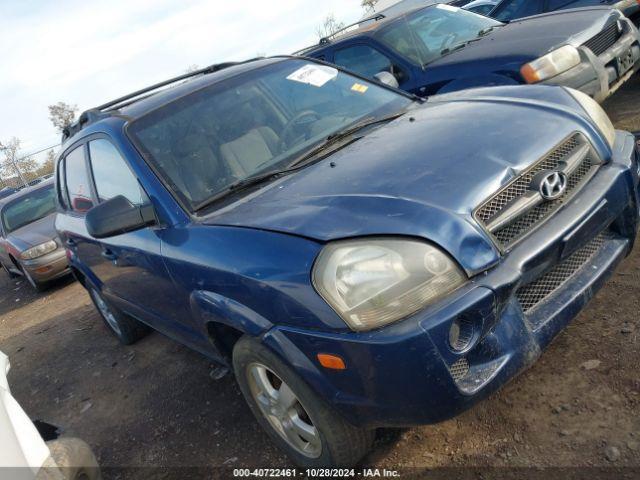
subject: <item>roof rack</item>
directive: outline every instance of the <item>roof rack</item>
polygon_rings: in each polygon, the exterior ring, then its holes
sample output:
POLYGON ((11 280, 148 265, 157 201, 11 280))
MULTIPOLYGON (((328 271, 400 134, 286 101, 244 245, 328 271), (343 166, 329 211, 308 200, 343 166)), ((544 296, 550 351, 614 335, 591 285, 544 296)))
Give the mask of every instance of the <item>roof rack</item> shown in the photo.
POLYGON ((157 90, 181 81, 197 76, 211 74, 233 66, 249 63, 265 57, 256 57, 251 59, 239 62, 228 62, 211 65, 207 67, 183 74, 136 91, 86 111, 81 114, 77 121, 63 129, 62 136, 62 142, 74 135, 87 125, 93 123, 98 120, 111 116, 113 111, 136 102, 151 95, 142 96, 146 94, 151 94, 157 90))
POLYGON ((292 55, 296 56, 304 54, 320 46, 328 44, 336 37, 340 34, 353 27, 362 25, 363 23, 373 21, 379 21, 384 19, 387 17, 383 14, 376 14, 376 15, 359 20, 359 21, 341 28, 337 30, 329 35, 321 38, 318 43, 311 46, 306 47, 296 51, 292 55))

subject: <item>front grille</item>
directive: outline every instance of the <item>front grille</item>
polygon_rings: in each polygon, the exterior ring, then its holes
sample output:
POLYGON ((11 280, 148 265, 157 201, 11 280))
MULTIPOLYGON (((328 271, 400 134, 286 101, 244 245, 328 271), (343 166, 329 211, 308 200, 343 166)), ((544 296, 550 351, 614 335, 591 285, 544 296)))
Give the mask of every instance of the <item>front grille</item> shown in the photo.
POLYGON ((469 364, 466 358, 462 358, 457 361, 450 366, 450 372, 453 378, 456 382, 464 378, 469 371, 469 364))
POLYGON ((610 48, 620 39, 623 34, 618 27, 618 23, 614 23, 603 30, 583 44, 583 46, 591 50, 596 56, 600 56, 610 48))
POLYGON ((489 223, 502 215, 506 215, 507 207, 531 192, 531 183, 536 174, 548 170, 552 171, 561 170, 565 160, 589 143, 581 134, 574 134, 532 167, 527 170, 478 208, 475 213, 475 217, 493 236, 498 246, 504 250, 530 232, 539 225, 563 204, 567 202, 595 172, 600 164, 596 154, 590 146, 577 166, 567 178, 567 187, 563 195, 555 200, 547 201, 540 201, 536 204, 510 216, 508 223, 493 230, 489 227, 489 223))
POLYGON ((573 277, 585 264, 589 262, 600 249, 606 241, 612 238, 611 232, 603 232, 577 251, 572 254, 541 277, 529 284, 521 288, 517 291, 516 296, 524 312, 529 313, 542 303, 557 290, 567 281, 573 277))

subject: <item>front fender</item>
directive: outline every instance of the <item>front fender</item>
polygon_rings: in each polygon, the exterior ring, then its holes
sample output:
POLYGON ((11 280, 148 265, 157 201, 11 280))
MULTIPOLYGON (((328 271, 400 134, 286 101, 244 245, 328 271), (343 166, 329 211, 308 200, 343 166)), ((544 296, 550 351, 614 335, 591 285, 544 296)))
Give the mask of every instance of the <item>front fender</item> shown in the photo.
POLYGON ((207 334, 207 324, 212 323, 223 324, 245 334, 257 337, 262 335, 272 327, 272 323, 256 312, 244 305, 236 301, 213 292, 200 290, 193 292, 190 296, 190 305, 192 313, 192 318, 197 319, 198 323, 204 334, 207 334))

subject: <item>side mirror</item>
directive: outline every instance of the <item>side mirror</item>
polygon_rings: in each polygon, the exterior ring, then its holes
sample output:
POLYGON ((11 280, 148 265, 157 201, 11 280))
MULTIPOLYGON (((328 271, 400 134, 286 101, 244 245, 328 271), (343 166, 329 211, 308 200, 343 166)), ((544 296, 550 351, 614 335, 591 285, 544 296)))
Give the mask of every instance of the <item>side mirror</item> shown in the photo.
POLYGON ((395 88, 399 88, 399 83, 397 78, 391 73, 386 71, 381 71, 373 77, 380 82, 391 87, 395 88))
POLYGON ((99 239, 114 236, 141 229, 156 222, 155 212, 151 204, 139 206, 133 205, 128 199, 123 196, 119 195, 92 208, 86 215, 85 222, 88 231, 91 236, 99 239))

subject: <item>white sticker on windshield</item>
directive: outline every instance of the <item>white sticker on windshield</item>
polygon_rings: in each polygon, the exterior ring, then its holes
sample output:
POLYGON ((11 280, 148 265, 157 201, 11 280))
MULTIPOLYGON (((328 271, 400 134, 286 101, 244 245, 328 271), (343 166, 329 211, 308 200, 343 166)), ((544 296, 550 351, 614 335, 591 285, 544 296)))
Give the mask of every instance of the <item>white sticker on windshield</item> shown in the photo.
POLYGON ((289 80, 312 85, 316 87, 322 87, 328 82, 336 78, 338 74, 338 70, 334 68, 326 66, 308 64, 292 73, 286 78, 289 80))
POLYGON ((437 4, 436 7, 437 8, 453 12, 456 12, 460 10, 458 7, 456 7, 444 4, 437 4))

